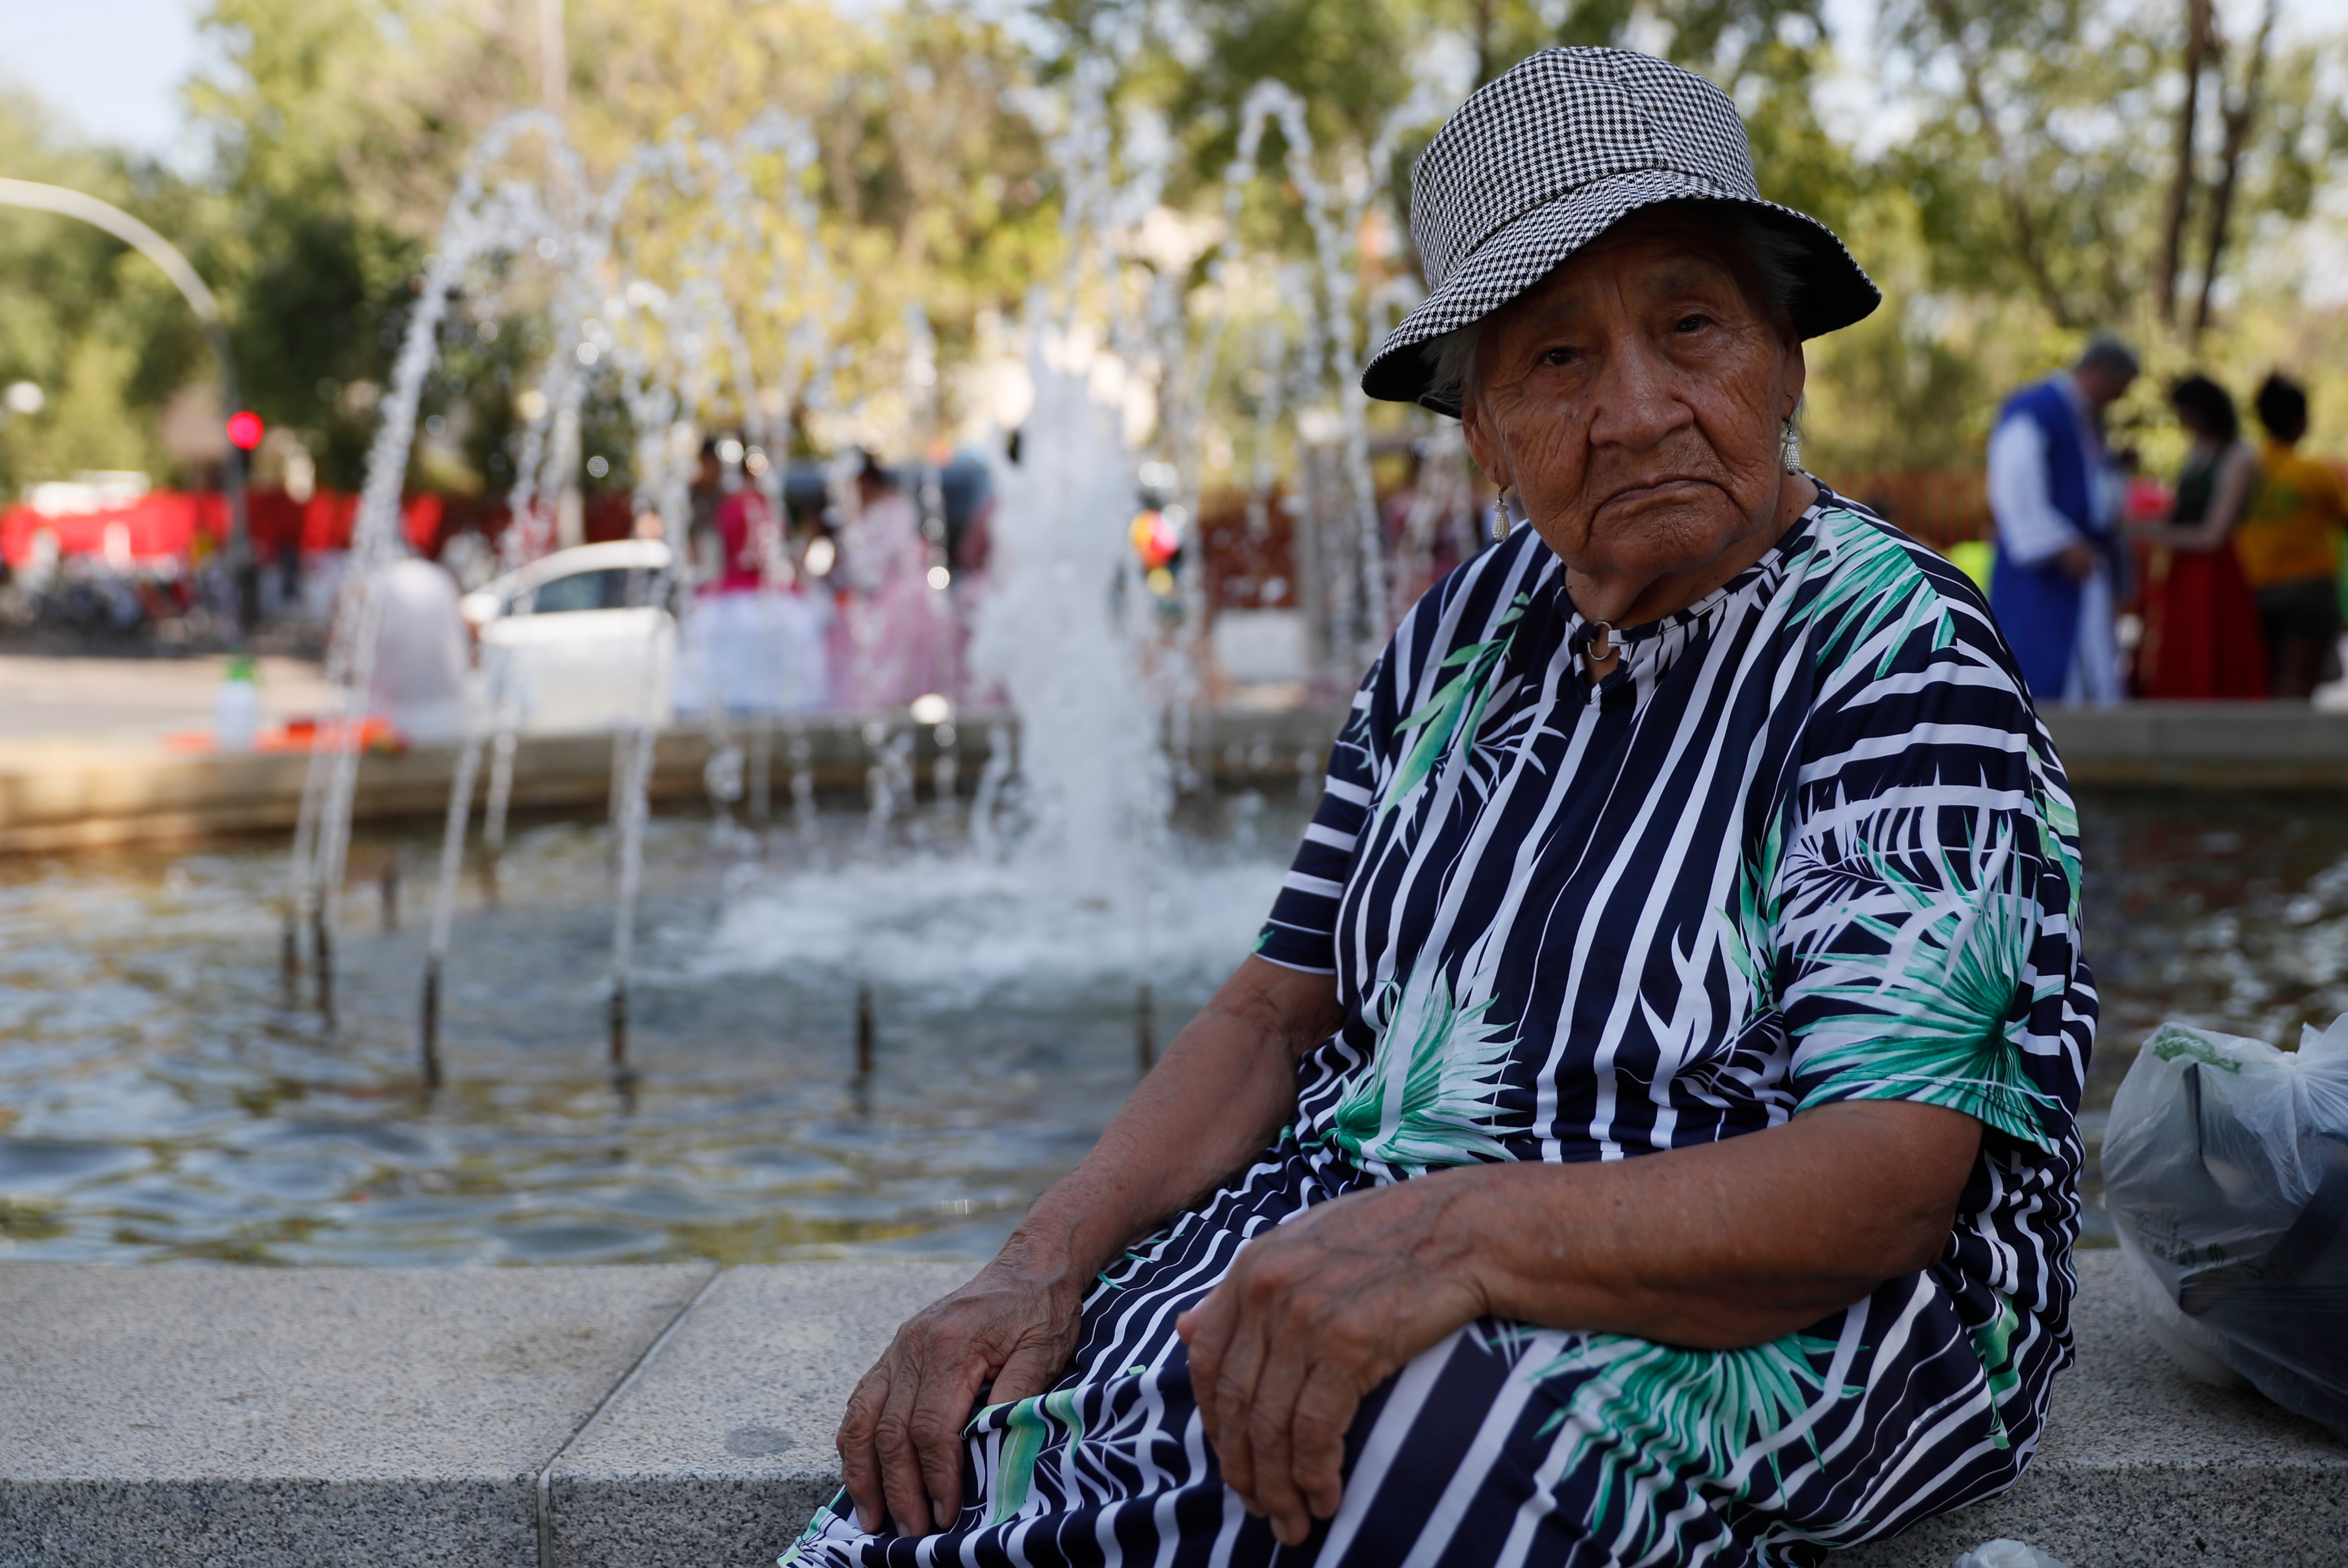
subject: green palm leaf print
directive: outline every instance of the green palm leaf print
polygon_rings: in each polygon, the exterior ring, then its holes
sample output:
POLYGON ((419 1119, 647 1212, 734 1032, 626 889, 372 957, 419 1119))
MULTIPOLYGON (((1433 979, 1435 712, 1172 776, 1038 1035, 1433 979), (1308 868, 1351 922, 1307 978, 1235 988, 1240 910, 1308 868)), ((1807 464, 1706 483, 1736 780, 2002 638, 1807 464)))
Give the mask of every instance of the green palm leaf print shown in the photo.
POLYGON ((843 1488, 837 1491, 829 1503, 817 1511, 798 1537, 777 1558, 777 1568, 788 1568, 801 1558, 809 1545, 819 1540, 823 1534, 829 1516, 834 1512, 842 1511, 847 1500, 847 1491, 843 1488))
POLYGON ((1331 1139, 1358 1161, 1377 1161, 1406 1172, 1510 1157, 1496 1135, 1497 1098, 1515 1041, 1485 1019, 1493 999, 1461 1007, 1438 962, 1426 955, 1398 987, 1393 981, 1367 1015, 1385 1017, 1372 1062, 1352 1081, 1331 1119, 1331 1139))
MULTIPOLYGON (((1890 673, 1907 634, 1933 612, 1936 597, 1926 591, 1931 584, 1901 540, 1856 514, 1832 507, 1820 515, 1819 535, 1840 559, 1837 570, 1826 575, 1824 589, 1804 607, 1803 614, 1825 627, 1827 647, 1845 640, 1863 644, 1897 614, 1900 622, 1899 632, 1887 645, 1875 674, 1879 677, 1890 673)), ((1932 644, 1937 650, 1952 645, 1955 630, 1945 614, 1940 614, 1932 644)))
MULTIPOLYGON (((1730 1482, 1735 1496, 1750 1495, 1763 1477, 1773 1489, 1782 1479, 1781 1449, 1754 1449, 1794 1425, 1829 1388, 1818 1367, 1836 1349, 1833 1340, 1797 1333, 1754 1347, 1712 1351, 1671 1346, 1622 1335, 1590 1335, 1531 1376, 1541 1379, 1571 1371, 1587 1374, 1540 1429, 1542 1437, 1570 1429, 1569 1470, 1593 1460, 1599 1471, 1592 1524, 1618 1531, 1612 1546, 1618 1562, 1638 1562, 1662 1542, 1671 1522, 1637 1504, 1638 1494, 1650 1478, 1698 1473, 1730 1482)), ((1807 1435, 1793 1449, 1815 1454, 1815 1440, 1807 1435)), ((1857 1398, 1864 1390, 1842 1387, 1834 1398, 1857 1398)))
MULTIPOLYGON (((1825 1080, 1843 1075, 1867 1084, 1856 1098, 1919 1099, 1962 1109, 2000 1130, 2044 1150, 2054 1147, 2041 1109, 2059 1103, 2028 1079, 2011 1036, 2023 1026, 2008 1018, 2038 930, 2038 909, 2029 889, 2018 886, 2027 859, 2012 850, 2010 830, 1977 854, 1993 881, 1969 892, 1945 851, 1934 852, 1935 874, 1919 880, 1899 861, 1866 845, 1860 851, 1875 880, 1911 910, 1904 920, 1858 915, 1851 927, 1881 944, 1882 952, 1852 951, 1815 955, 1858 978, 1819 987, 1815 994, 1864 1004, 1829 1039, 1803 1053, 1802 1072, 1825 1080)), ((2065 981, 2060 974, 2040 979, 2042 992, 2058 994, 2065 981)))
POLYGON ((1471 742, 1491 697, 1487 680, 1501 660, 1515 628, 1529 603, 1529 594, 1519 593, 1496 624, 1492 639, 1460 646, 1445 657, 1437 668, 1457 670, 1424 706, 1398 723, 1397 737, 1417 730, 1418 736, 1398 767, 1381 808, 1381 815, 1392 810, 1427 777, 1462 736, 1471 742))
POLYGON ((2012 1342, 2021 1322, 2009 1299, 2002 1294, 1996 1295, 1997 1316, 1971 1332, 1971 1339, 1982 1364, 1991 1398, 1991 1412, 1994 1426, 1990 1439, 1998 1449, 2011 1446, 2003 1418, 2007 1398, 2020 1386, 2021 1375, 2012 1354, 2012 1342))
POLYGON ((1725 914, 1715 909, 1708 912, 1709 917, 1718 922, 1723 955, 1743 979, 1752 995, 1767 995, 1773 987, 1770 934, 1776 923, 1778 898, 1777 882, 1785 853, 1785 817, 1775 812, 1756 854, 1740 861, 1733 911, 1725 914))
POLYGON ((999 1526, 1017 1517, 1032 1494, 1035 1470, 1056 1425, 1066 1432, 1066 1442, 1072 1446, 1083 1441, 1084 1421, 1076 1402, 1079 1389, 1067 1388, 1018 1401, 1004 1414, 999 1456, 993 1481, 988 1527, 999 1526))

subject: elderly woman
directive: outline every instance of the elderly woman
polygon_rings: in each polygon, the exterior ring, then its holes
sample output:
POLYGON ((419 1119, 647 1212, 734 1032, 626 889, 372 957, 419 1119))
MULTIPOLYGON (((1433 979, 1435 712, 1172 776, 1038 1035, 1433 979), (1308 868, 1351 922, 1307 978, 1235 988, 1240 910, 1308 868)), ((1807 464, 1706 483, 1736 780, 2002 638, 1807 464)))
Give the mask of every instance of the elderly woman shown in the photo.
POLYGON ((1998 1491, 2016 1479, 2038 1436, 2052 1374, 2067 1362, 2078 1096, 2096 1002, 2076 950, 2078 851, 2066 786, 1985 607, 1961 573, 1797 471, 1804 339, 1863 316, 1879 296, 1830 232, 1759 198, 1732 107, 1702 80, 1636 54, 1574 48, 1540 54, 1477 93, 1439 134, 1415 171, 1413 228, 1433 292, 1368 366, 1365 388, 1452 413, 1525 526, 1430 591, 1359 688, 1315 819, 1260 942, 1072 1175, 1041 1198, 994 1263, 908 1324, 855 1393, 839 1436, 847 1489, 784 1561, 830 1563, 1798 1563, 1998 1491))

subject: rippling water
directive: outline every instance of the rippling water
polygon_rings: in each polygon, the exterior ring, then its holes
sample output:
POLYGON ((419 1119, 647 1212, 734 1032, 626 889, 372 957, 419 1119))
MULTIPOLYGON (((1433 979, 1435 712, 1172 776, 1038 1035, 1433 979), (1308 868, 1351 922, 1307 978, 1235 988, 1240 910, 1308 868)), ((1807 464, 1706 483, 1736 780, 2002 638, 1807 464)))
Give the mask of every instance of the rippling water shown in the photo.
MULTIPOLYGON (((352 859, 362 874, 395 854, 409 869, 401 926, 386 931, 373 891, 353 892, 331 1026, 276 974, 282 845, 0 861, 0 1259, 335 1264, 767 1261, 863 1253, 982 1255, 1097 1136, 1135 1078, 1137 988, 1149 978, 1161 1044, 1248 945, 1302 819, 1298 808, 1241 796, 1187 828, 1140 913, 1081 905, 961 851, 943 820, 915 825, 916 843, 873 849, 855 819, 827 821, 813 848, 778 832, 758 859, 685 819, 654 825, 632 1051, 642 1081, 632 1105, 615 1096, 602 1062, 610 888, 600 830, 551 823, 519 835, 494 909, 469 881, 443 1005, 448 1086, 428 1104, 417 1095, 414 1045, 428 842, 416 835, 363 840, 352 859), (854 1076, 856 993, 870 985, 877 1029, 876 1072, 854 1076)), ((2090 954, 2104 989, 2106 1026, 2089 1088, 2091 1140, 2136 1043, 2164 1016, 2284 1042, 2348 1009, 2348 810, 2328 797, 2092 795, 2085 800, 2090 954)))

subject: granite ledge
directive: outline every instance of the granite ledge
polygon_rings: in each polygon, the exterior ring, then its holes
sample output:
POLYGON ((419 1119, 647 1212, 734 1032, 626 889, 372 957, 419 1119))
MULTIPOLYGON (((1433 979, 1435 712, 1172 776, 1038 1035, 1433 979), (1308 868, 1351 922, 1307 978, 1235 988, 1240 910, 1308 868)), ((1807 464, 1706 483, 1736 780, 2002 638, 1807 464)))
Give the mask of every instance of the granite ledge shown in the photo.
MULTIPOLYGON (((829 1433, 850 1386, 903 1317, 965 1276, 969 1264, 894 1263, 674 1268, 308 1272, 0 1266, 0 1565, 273 1568, 362 1560, 383 1568, 747 1568, 770 1562, 838 1485, 829 1433)), ((2348 1445, 2248 1394, 2209 1389, 2184 1378, 2136 1322, 2117 1253, 2080 1254, 2079 1365, 2058 1383, 2045 1439, 2031 1471, 2007 1494, 1834 1559, 1856 1568, 1944 1568, 1959 1552, 1997 1534, 2030 1541, 2075 1568, 2204 1568, 2348 1563, 2348 1445)))

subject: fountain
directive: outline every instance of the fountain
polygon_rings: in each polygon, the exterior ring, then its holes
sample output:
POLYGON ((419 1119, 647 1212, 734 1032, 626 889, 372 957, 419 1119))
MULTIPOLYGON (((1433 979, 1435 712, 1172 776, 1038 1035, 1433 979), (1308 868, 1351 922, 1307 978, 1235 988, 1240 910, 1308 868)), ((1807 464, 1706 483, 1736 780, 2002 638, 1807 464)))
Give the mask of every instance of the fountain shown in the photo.
MULTIPOLYGON (((863 358, 847 342, 855 279, 831 253, 801 176, 822 163, 807 128, 776 116, 722 143, 684 127, 594 180, 544 116, 501 123, 469 160, 413 308, 376 438, 328 667, 343 698, 310 761, 291 861, 232 843, 116 866, 58 861, 0 880, 12 1048, 0 1065, 0 1252, 15 1258, 394 1264, 983 1254, 1073 1160, 1251 940, 1313 799, 1319 759, 1290 738, 1211 729, 1206 528, 1211 469, 1236 474, 1252 531, 1293 527, 1324 689, 1346 685, 1442 555, 1473 552, 1474 482, 1455 428, 1410 415, 1420 478, 1390 543, 1374 501, 1371 429, 1350 370, 1412 285, 1364 281, 1363 242, 1406 108, 1358 155, 1313 147, 1295 98, 1273 86, 1248 95, 1214 211, 1166 213, 1168 139, 1113 126, 1097 82, 1079 74, 1053 129, 1069 265, 979 334, 1005 387, 996 430, 963 432, 988 454, 995 507, 985 581, 942 557, 948 496, 936 458, 957 390, 943 318, 897 307, 863 358), (523 397, 502 562, 515 568, 581 538, 583 432, 616 400, 635 430, 633 511, 685 542, 687 472, 705 433, 739 435, 729 471, 767 500, 760 575, 776 591, 824 576, 786 527, 788 449, 813 437, 834 529, 853 531, 858 441, 903 458, 936 611, 970 616, 965 682, 877 712, 705 712, 707 817, 651 810, 657 734, 641 720, 613 733, 606 824, 529 820, 512 812, 530 755, 515 691, 490 686, 471 717, 436 833, 350 822, 381 566, 399 550, 397 499, 424 385, 444 328, 503 314, 540 315, 547 352, 523 397), (427 919, 345 933, 338 906, 355 841, 359 858, 435 867, 427 919), (1126 544, 1143 472, 1184 552, 1178 593, 1157 598, 1126 544), (1272 182, 1313 253, 1285 258, 1248 240, 1272 182), (252 960, 274 942, 332 1016, 324 1030, 252 960), (818 760, 840 783, 861 758, 863 800, 819 799, 818 760), (479 792, 480 890, 463 877, 479 792), (1209 763, 1262 788, 1211 789, 1209 763)), ((2207 799, 2187 804, 2087 799, 2096 863, 2120 868, 2110 907, 2149 912, 2102 939, 2110 1036, 2135 1038, 2159 1011, 2188 1010, 2237 1033, 2276 1033, 2301 995, 2334 1012, 2348 932, 2348 839, 2334 813, 2207 799)), ((634 585, 642 602, 671 602, 682 555, 634 585)))
MULTIPOLYGON (((1198 442, 1235 302, 1241 209, 1272 126, 1318 257, 1279 292, 1302 309, 1292 339, 1272 315, 1259 320, 1266 387, 1258 397, 1256 511, 1262 511, 1282 421, 1333 447, 1334 463, 1309 451, 1299 480, 1307 514, 1353 521, 1327 542, 1319 605, 1332 661, 1351 666, 1375 650, 1394 614, 1359 393, 1342 377, 1363 346, 1349 277, 1376 169, 1417 104, 1395 116, 1339 189, 1320 178, 1301 99, 1276 83, 1260 84, 1244 104, 1218 235, 1157 243, 1138 309, 1121 272, 1151 248, 1130 239, 1160 215, 1165 140, 1130 137, 1122 181, 1097 81, 1079 75, 1058 141, 1071 262, 1056 311, 1038 291, 1027 304, 1025 370, 1033 390, 1019 462, 996 462, 995 569, 969 644, 973 689, 997 691, 1023 718, 1016 768, 998 727, 969 827, 973 842, 1089 905, 1125 910, 1147 954, 1150 870, 1175 789, 1200 782, 1186 748, 1206 612, 1202 570, 1189 573, 1174 637, 1147 624, 1145 594, 1116 524, 1132 509, 1137 456, 1125 441, 1133 392, 1148 397, 1176 485, 1172 515, 1191 561, 1201 560, 1198 442), (1204 254, 1211 306, 1195 322, 1179 282, 1204 254), (1303 407, 1334 377, 1345 386, 1334 426, 1303 407), (1162 743, 1171 716, 1179 768, 1162 743)), ((374 624, 373 575, 397 547, 391 520, 420 390, 450 298, 471 265, 492 253, 553 263, 551 353, 526 411, 501 556, 510 568, 576 534, 581 412, 599 361, 637 431, 637 504, 674 542, 687 540, 686 473, 696 431, 726 398, 763 459, 782 447, 778 415, 799 397, 819 397, 842 362, 827 335, 847 307, 801 177, 819 154, 804 127, 772 114, 730 146, 680 131, 628 157, 599 191, 544 116, 521 114, 494 128, 469 164, 406 339, 375 452, 330 674, 345 695, 343 719, 312 760, 287 898, 289 963, 308 913, 320 1005, 331 1012, 335 920, 374 624), (757 246, 767 210, 795 237, 798 266, 773 271, 762 305, 800 295, 798 324, 767 377, 722 279, 757 246), (668 241, 676 277, 665 287, 636 270, 622 224, 633 202, 655 191, 697 199, 709 220, 668 241), (525 132, 547 142, 547 186, 486 176, 525 132), (749 164, 778 155, 783 176, 764 201, 749 164)), ((487 754, 484 872, 493 896, 513 787, 517 715, 511 692, 486 692, 454 768, 423 980, 421 1060, 427 1085, 441 1078, 439 1011, 472 793, 487 754)), ((614 875, 608 1057, 615 1083, 628 1083, 629 989, 655 734, 647 717, 614 735, 611 790, 614 875)), ((770 816, 771 713, 752 715, 752 750, 741 748, 714 686, 699 695, 711 758, 704 778, 723 837, 746 793, 758 823, 770 816)), ((878 834, 912 797, 911 733, 884 715, 866 721, 870 820, 878 834)), ((927 315, 906 307, 904 373, 916 445, 933 447, 941 430, 941 377, 927 315)), ((913 483, 934 615, 951 614, 941 473, 925 459, 913 483)), ((780 462, 765 460, 764 573, 771 585, 792 576, 780 462)), ((949 703, 924 721, 940 745, 932 789, 950 799, 958 782, 949 703)), ((787 737, 795 817, 803 833, 811 820, 804 737, 787 737)), ((675 592, 682 549, 644 593, 689 617, 694 596, 675 592)), ((833 513, 851 532, 858 510, 844 460, 829 468, 833 513)), ((874 656, 872 623, 851 620, 850 664, 860 689, 874 656)), ((1140 1056, 1151 1054, 1145 991, 1140 1056)))
POLYGON ((1134 462, 1120 436, 1118 407, 1094 395, 1092 371, 1098 361, 1079 335, 1039 326, 1027 366, 1035 394, 1019 459, 998 472, 997 581, 979 616, 971 658, 983 677, 998 683, 1021 717, 1019 771, 1025 781, 1023 852, 1053 884, 1104 906, 1135 907, 1171 793, 1161 740, 1162 708, 1135 688, 1139 593, 1120 529, 1102 525, 1131 512, 1134 462))
MULTIPOLYGON (((824 1255, 864 1245, 980 1250, 1076 1152, 1250 941, 1310 799, 1219 797, 1205 785, 1205 451, 1229 419, 1238 361, 1270 366, 1251 452, 1268 499, 1298 428, 1362 339, 1347 272, 1364 182, 1303 181, 1313 232, 1339 252, 1285 273, 1242 242, 1235 218, 1270 125, 1280 124, 1290 181, 1314 160, 1291 102, 1258 94, 1222 222, 1169 222, 1160 203, 1169 141, 1116 134, 1095 83, 1078 81, 1056 131, 1070 257, 1066 273, 985 329, 992 375, 1022 393, 964 440, 986 452, 994 504, 989 569, 961 581, 946 552, 952 369, 922 311, 860 361, 841 338, 853 296, 798 178, 820 160, 805 129, 776 117, 724 143, 683 128, 594 180, 544 116, 500 123, 470 159, 409 319, 376 444, 329 666, 343 700, 311 761, 278 936, 333 1016, 323 1031, 208 958, 202 995, 170 995, 189 1038, 151 1068, 207 1109, 170 1130, 123 1110, 147 1154, 98 1167, 68 1227, 88 1256, 171 1256, 234 1233, 255 1257, 355 1262, 824 1255), (613 733, 607 826, 515 821, 531 751, 515 690, 490 686, 471 715, 431 847, 351 826, 380 568, 399 552, 397 498, 424 386, 444 330, 538 315, 546 352, 523 395, 501 564, 514 569, 581 537, 583 433, 614 402, 634 431, 633 511, 685 542, 688 474, 705 432, 739 433, 728 473, 766 499, 760 574, 777 590, 821 572, 794 553, 785 480, 795 409, 830 450, 824 483, 836 528, 856 517, 854 440, 916 459, 905 475, 934 613, 968 618, 962 686, 874 713, 734 713, 703 701, 709 819, 687 823, 649 809, 658 734, 643 721, 613 733), (362 939, 341 932, 339 898, 355 837, 366 857, 400 850, 435 868, 427 919, 362 939), (1152 495, 1189 553, 1177 593, 1151 588, 1126 541, 1148 464, 1152 495), (863 730, 870 793, 853 817, 817 799, 817 758, 863 730)), ((1303 521, 1358 541, 1318 593, 1353 617, 1331 659, 1348 664, 1386 614, 1365 449, 1339 425, 1338 471, 1303 521)), ((154 940, 252 944, 260 856, 191 860, 190 880, 221 917, 200 932, 155 917, 154 940)), ((634 592, 694 614, 683 550, 634 592)), ((1258 779, 1287 758, 1259 738, 1238 758, 1258 779)), ((51 1101, 77 1106, 101 1078, 74 1076, 51 1101)))

